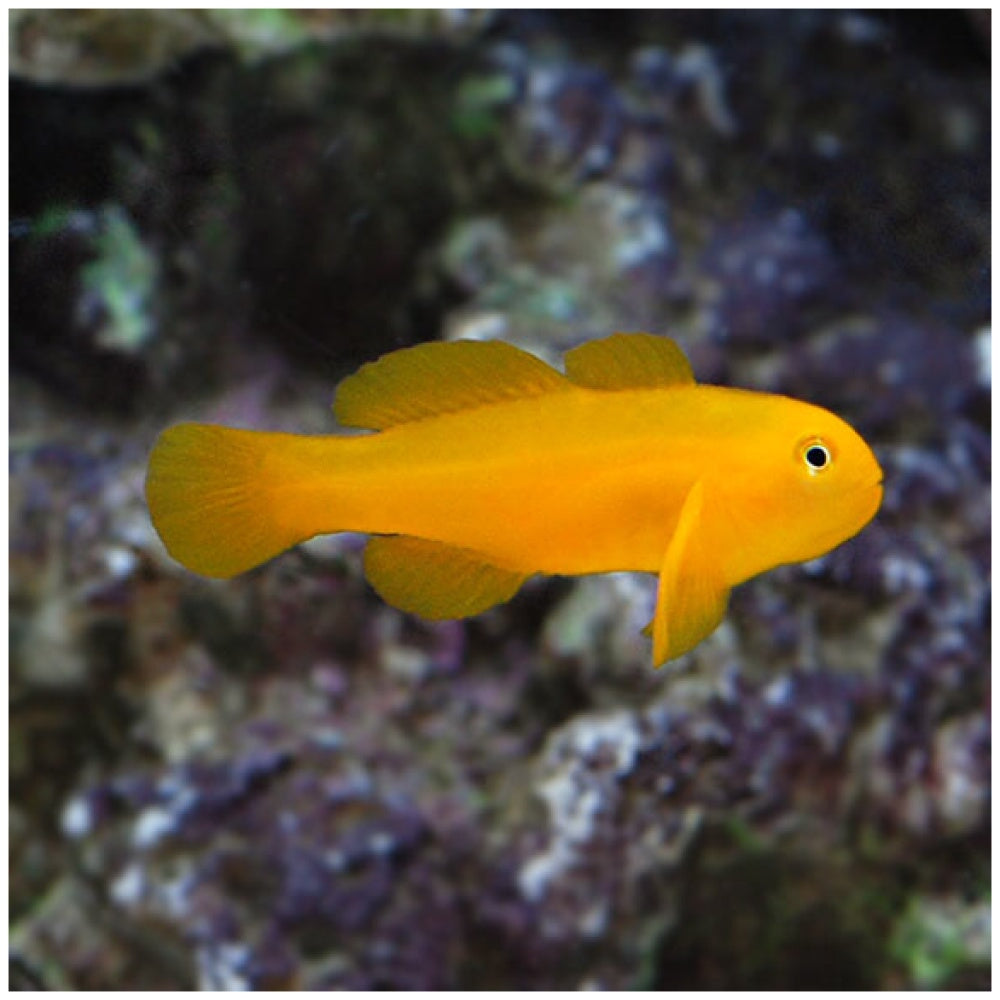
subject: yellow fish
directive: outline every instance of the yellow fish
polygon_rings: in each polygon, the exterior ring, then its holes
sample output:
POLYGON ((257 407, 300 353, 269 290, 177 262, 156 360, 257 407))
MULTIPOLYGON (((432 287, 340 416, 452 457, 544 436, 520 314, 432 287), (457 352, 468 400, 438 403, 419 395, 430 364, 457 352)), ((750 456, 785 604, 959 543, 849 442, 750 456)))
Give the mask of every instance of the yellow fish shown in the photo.
POLYGON ((527 578, 537 573, 574 575, 623 571, 651 572, 660 576, 652 632, 654 666, 692 649, 722 621, 731 587, 777 565, 816 558, 860 531, 876 513, 882 498, 882 472, 870 448, 848 424, 824 409, 786 397, 696 383, 687 359, 673 340, 644 333, 617 334, 569 350, 563 373, 506 342, 435 342, 402 349, 366 365, 339 385, 333 410, 341 424, 376 431, 365 435, 302 436, 187 423, 163 431, 151 455, 145 491, 153 522, 169 553, 190 570, 210 577, 232 577, 317 534, 350 531, 370 534, 363 561, 367 578, 387 603, 430 619, 469 617, 512 597, 527 578))

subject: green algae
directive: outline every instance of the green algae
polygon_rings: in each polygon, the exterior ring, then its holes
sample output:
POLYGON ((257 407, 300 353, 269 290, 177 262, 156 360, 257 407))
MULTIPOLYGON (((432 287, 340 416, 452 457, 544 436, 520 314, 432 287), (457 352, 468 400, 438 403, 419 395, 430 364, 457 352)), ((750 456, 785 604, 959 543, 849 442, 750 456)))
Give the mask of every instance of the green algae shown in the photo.
POLYGON ((135 224, 119 205, 107 205, 101 211, 99 229, 94 241, 97 257, 82 268, 81 275, 84 309, 96 301, 104 315, 95 339, 99 345, 110 350, 134 353, 147 343, 155 333, 155 322, 151 310, 158 273, 156 256, 143 241, 135 224))
POLYGON ((910 987, 923 990, 953 989, 960 977, 978 972, 988 972, 990 965, 990 902, 988 893, 982 898, 968 902, 954 898, 940 899, 917 897, 912 899, 897 923, 889 945, 890 954, 904 971, 910 987))

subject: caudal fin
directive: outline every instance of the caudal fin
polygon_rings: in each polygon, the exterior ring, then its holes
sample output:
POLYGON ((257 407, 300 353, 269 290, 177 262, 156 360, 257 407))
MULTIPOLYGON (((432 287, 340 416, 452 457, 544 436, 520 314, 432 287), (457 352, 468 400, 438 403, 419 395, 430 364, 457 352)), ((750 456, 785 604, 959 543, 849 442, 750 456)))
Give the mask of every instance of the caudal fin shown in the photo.
POLYGON ((234 429, 205 424, 185 423, 162 432, 150 456, 145 495, 155 528, 171 556, 193 572, 211 577, 228 578, 252 568, 316 533, 318 527, 296 516, 294 481, 289 482, 289 455, 303 439, 290 435, 234 429))

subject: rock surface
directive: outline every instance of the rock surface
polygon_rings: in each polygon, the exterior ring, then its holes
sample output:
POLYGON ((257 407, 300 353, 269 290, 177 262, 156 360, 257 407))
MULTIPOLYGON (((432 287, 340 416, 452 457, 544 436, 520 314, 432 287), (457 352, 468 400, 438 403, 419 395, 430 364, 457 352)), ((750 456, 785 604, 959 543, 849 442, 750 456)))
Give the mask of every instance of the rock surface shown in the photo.
POLYGON ((390 14, 52 11, 11 13, 10 880, 12 983, 30 988, 659 989, 985 988, 989 982, 990 595, 989 22, 956 13, 390 14), (361 577, 360 538, 323 537, 234 582, 200 581, 173 564, 155 537, 141 496, 146 454, 162 426, 190 417, 304 432, 328 431, 333 385, 357 364, 395 347, 437 337, 506 338, 551 359, 587 337, 643 327, 679 338, 701 380, 794 394, 837 410, 871 440, 887 475, 883 511, 862 535, 812 564, 777 569, 737 590, 724 625, 676 666, 651 672, 644 637, 655 583, 634 575, 531 581, 513 601, 470 621, 427 624, 382 605, 361 577))

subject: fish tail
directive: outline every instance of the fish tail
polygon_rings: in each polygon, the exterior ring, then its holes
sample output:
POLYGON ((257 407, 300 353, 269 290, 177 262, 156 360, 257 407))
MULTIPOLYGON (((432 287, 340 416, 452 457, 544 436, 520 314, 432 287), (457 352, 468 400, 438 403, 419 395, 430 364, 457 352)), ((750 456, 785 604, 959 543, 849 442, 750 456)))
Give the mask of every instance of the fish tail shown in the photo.
POLYGON ((322 530, 315 517, 316 491, 305 488, 307 464, 303 463, 321 440, 286 434, 242 430, 204 424, 184 423, 162 432, 150 456, 145 493, 154 526, 171 556, 191 571, 210 577, 227 578, 253 568, 322 530))

